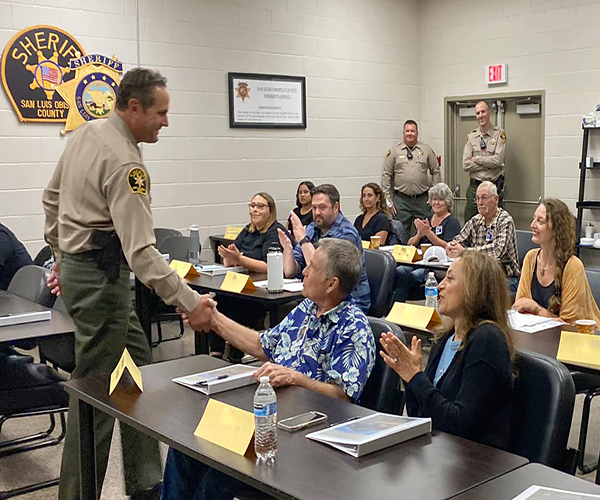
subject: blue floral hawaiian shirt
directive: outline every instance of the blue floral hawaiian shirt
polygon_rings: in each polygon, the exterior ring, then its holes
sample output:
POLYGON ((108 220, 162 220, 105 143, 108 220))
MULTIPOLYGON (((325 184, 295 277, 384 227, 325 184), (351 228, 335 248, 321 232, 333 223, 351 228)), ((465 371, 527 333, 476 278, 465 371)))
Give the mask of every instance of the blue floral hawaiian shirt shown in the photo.
POLYGON ((355 402, 359 399, 375 362, 375 343, 371 328, 365 315, 358 307, 353 298, 349 297, 337 306, 317 318, 317 305, 308 299, 299 304, 280 324, 260 334, 260 342, 265 353, 272 362, 295 370, 314 380, 337 385, 355 402))

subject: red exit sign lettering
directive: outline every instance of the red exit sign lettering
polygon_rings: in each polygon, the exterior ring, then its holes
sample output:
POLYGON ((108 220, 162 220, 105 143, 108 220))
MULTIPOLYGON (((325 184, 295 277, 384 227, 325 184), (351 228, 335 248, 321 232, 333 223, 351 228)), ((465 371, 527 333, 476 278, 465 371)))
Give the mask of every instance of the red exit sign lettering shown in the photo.
POLYGON ((507 64, 498 64, 494 65, 486 65, 486 83, 489 85, 507 83, 507 64))

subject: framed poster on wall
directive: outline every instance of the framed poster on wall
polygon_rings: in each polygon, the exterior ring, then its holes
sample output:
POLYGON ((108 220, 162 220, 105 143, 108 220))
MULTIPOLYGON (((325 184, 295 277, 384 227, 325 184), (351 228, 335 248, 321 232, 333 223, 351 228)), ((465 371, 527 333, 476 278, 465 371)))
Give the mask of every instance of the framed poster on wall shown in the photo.
POLYGON ((279 75, 275 75, 244 73, 228 73, 230 128, 306 128, 307 124, 306 115, 306 77, 279 75))

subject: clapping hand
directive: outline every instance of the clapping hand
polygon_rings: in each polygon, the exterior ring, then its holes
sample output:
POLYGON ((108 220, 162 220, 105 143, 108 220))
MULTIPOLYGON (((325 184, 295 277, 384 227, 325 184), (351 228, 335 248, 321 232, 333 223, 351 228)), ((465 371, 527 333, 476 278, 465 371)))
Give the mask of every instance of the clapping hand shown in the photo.
POLYGON ((298 216, 292 211, 290 214, 290 219, 292 226, 294 236, 298 242, 306 236, 306 230, 298 216))
POLYGON ((418 218, 414 220, 414 224, 417 230, 417 233, 420 238, 424 238, 431 229, 430 222, 426 219, 423 220, 418 218))
POLYGON ((412 339, 410 351, 393 333, 390 332, 381 334, 380 342, 384 350, 379 352, 386 364, 394 370, 405 382, 409 382, 416 374, 422 371, 422 362, 421 341, 414 336, 412 339))
POLYGON ((218 252, 222 259, 224 267, 231 267, 239 265, 240 259, 243 255, 241 251, 233 244, 231 244, 226 247, 222 245, 218 247, 218 252))

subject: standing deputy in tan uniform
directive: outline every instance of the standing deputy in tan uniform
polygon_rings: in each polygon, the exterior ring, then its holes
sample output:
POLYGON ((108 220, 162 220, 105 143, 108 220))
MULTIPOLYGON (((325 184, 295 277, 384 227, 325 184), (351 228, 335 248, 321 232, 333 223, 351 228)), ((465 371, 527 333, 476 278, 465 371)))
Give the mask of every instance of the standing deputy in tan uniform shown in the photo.
MULTIPOLYGON (((498 193, 502 196, 504 180, 504 163, 506 140, 506 134, 501 128, 490 125, 491 111, 486 101, 480 101, 475 105, 476 117, 480 127, 468 134, 463 154, 463 167, 470 177, 470 183, 466 193, 465 224, 474 216, 478 214, 475 196, 478 186, 484 181, 490 181, 497 185, 498 193)), ((501 197, 499 206, 503 207, 501 197)))
MULTIPOLYGON (((109 118, 84 124, 73 133, 42 198, 46 215, 45 238, 52 248, 59 263, 54 269, 48 286, 56 284, 55 274, 59 272, 60 292, 76 327, 76 366, 72 377, 79 378, 91 374, 107 374, 113 371, 125 347, 138 365, 152 363, 151 351, 130 300, 130 281, 128 263, 140 281, 154 289, 165 302, 176 305, 187 314, 191 327, 206 330, 215 305, 208 296, 201 296, 187 286, 169 266, 156 249, 150 205, 150 181, 140 154, 138 142, 156 143, 160 128, 168 125, 169 94, 166 89, 166 81, 159 73, 138 67, 124 75, 118 93, 115 110, 109 118)), ((121 432, 126 490, 132 499, 158 499, 162 474, 158 443, 122 423, 121 432)), ((62 464, 58 499, 71 500, 80 499, 77 400, 72 398, 62 464)), ((106 470, 114 419, 101 412, 95 412, 97 483, 101 488, 106 470)))
POLYGON ((383 165, 381 184, 388 200, 393 200, 390 208, 396 219, 402 222, 408 234, 417 233, 413 223, 416 218, 425 219, 432 213, 428 203, 428 191, 431 186, 441 181, 440 170, 436 155, 430 146, 418 141, 418 126, 414 120, 408 120, 404 123, 403 132, 403 142, 389 150, 383 165))

